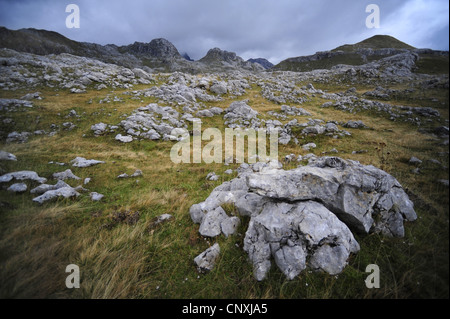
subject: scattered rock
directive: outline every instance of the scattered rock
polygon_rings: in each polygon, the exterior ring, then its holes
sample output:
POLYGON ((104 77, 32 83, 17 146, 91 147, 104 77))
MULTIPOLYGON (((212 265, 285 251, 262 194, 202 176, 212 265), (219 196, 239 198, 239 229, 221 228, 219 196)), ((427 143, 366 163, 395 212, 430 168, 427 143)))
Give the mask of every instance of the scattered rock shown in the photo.
POLYGON ((53 178, 60 180, 73 179, 80 180, 81 178, 77 176, 72 173, 71 169, 68 169, 62 172, 55 173, 53 174, 53 178))
POLYGON ((64 187, 53 190, 50 190, 39 196, 35 198, 33 198, 33 201, 42 204, 46 202, 60 197, 67 198, 77 197, 81 195, 73 188, 71 187, 64 187))
POLYGON ((95 133, 93 134, 97 136, 100 135, 104 135, 102 134, 106 133, 107 128, 107 124, 103 123, 98 123, 91 126, 91 130, 95 133))
POLYGON ((129 177, 138 177, 143 176, 143 175, 142 171, 138 169, 139 170, 135 170, 135 172, 129 177))
POLYGON ((91 192, 90 195, 91 200, 94 201, 99 201, 103 199, 104 195, 102 194, 100 194, 96 192, 91 192))
POLYGON ((133 137, 129 135, 123 136, 121 135, 123 134, 117 134, 115 138, 115 140, 125 143, 128 143, 133 141, 133 137))
POLYGON ((14 179, 17 180, 28 180, 35 181, 41 184, 46 182, 48 180, 46 179, 47 178, 39 177, 37 173, 33 171, 18 171, 16 172, 8 173, 1 176, 0 177, 0 183, 5 183, 9 182, 14 179))
POLYGON ((201 273, 206 273, 212 270, 215 265, 215 264, 220 253, 220 247, 218 243, 215 243, 215 244, 194 258, 194 261, 197 266, 197 270, 201 273))
POLYGON ((304 150, 308 151, 317 147, 318 146, 314 143, 309 143, 307 144, 306 144, 302 146, 303 150, 304 150))
POLYGON ((409 161, 410 164, 416 165, 420 165, 422 162, 423 161, 419 159, 413 156, 412 156, 409 161))
POLYGON ((17 159, 15 155, 2 150, 0 150, 0 160, 15 161, 17 161, 17 159))
POLYGON ((356 129, 361 128, 365 128, 366 126, 362 121, 358 120, 359 121, 353 121, 351 120, 346 123, 345 123, 341 126, 348 128, 354 128, 356 129))
POLYGON ((173 218, 173 216, 169 214, 163 214, 159 216, 154 218, 151 222, 148 228, 150 231, 153 230, 162 223, 166 222, 172 218, 173 218))
POLYGON ((219 179, 220 175, 216 175, 216 173, 215 172, 211 172, 207 174, 206 179, 210 181, 217 181, 219 179))
POLYGON ((88 160, 82 157, 77 157, 69 162, 73 164, 71 165, 74 167, 83 168, 88 167, 99 164, 102 164, 106 162, 102 161, 94 160, 92 159, 88 160))
POLYGON ((62 180, 58 180, 58 181, 55 185, 43 184, 40 185, 30 191, 31 194, 39 194, 37 195, 43 194, 48 191, 53 190, 54 190, 65 187, 71 187, 63 181, 62 180))
POLYGON ((15 183, 8 187, 7 191, 15 193, 22 193, 26 191, 27 189, 27 185, 24 183, 15 183))
POLYGON ((29 132, 22 132, 20 133, 15 131, 10 133, 9 133, 6 139, 6 143, 26 143, 28 140, 29 136, 30 136, 33 134, 29 132))

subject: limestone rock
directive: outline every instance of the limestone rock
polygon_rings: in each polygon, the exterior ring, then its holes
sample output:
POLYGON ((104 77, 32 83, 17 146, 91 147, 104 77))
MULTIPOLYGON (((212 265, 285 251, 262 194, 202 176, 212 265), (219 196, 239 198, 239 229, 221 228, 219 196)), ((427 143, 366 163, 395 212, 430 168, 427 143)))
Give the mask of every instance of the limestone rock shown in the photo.
POLYGON ((122 134, 118 134, 115 136, 115 140, 125 143, 128 143, 133 141, 133 137, 129 135, 123 136, 122 134))
POLYGON ((308 264, 311 269, 337 274, 343 270, 351 253, 357 252, 360 248, 351 231, 364 233, 378 232, 388 236, 404 237, 404 220, 412 221, 417 218, 413 205, 397 180, 385 172, 372 166, 365 166, 357 162, 336 157, 317 157, 311 154, 303 157, 310 162, 306 165, 288 171, 281 169, 281 164, 260 162, 253 164, 243 164, 237 170, 237 177, 220 185, 214 189, 205 201, 191 206, 190 215, 193 222, 200 224, 199 233, 204 236, 214 237, 223 233, 226 237, 238 227, 238 216, 229 217, 222 208, 222 204, 233 204, 241 216, 249 216, 250 220, 244 241, 244 248, 254 266, 254 275, 257 280, 263 280, 271 266, 272 258, 288 279, 295 278, 308 264))
POLYGON ((220 247, 218 243, 215 243, 215 244, 194 258, 194 261, 197 266, 197 270, 201 273, 206 273, 212 270, 215 265, 216 261, 219 256, 220 252, 220 247))
POLYGON ((0 150, 0 160, 17 161, 17 159, 15 155, 2 150, 0 150))
POLYGON ((99 200, 103 199, 104 195, 102 194, 100 194, 96 192, 91 192, 90 195, 91 200, 94 201, 101 201, 99 200))
POLYGON ((29 192, 32 194, 37 194, 39 195, 51 190, 54 190, 65 187, 70 187, 68 184, 61 180, 57 180, 59 181, 54 185, 42 184, 34 188, 29 192))
POLYGON ((71 161, 70 160, 70 164, 71 162, 73 167, 77 167, 82 168, 89 167, 94 165, 106 163, 103 161, 94 160, 92 159, 88 160, 85 158, 81 157, 77 157, 71 161))
POLYGON ((61 197, 66 198, 77 197, 80 195, 74 188, 70 187, 64 187, 54 190, 50 190, 41 195, 32 199, 34 200, 32 201, 42 204, 45 202, 61 197))
POLYGON ((28 180, 35 181, 41 184, 46 182, 47 180, 46 178, 40 177, 39 176, 36 172, 32 171, 19 171, 15 172, 9 173, 0 176, 0 183, 6 183, 11 181, 12 180, 28 180))
POLYGON ((74 173, 70 170, 72 169, 68 169, 62 172, 58 172, 53 174, 53 178, 60 180, 73 179, 78 180, 82 179, 81 178, 73 174, 74 173))
POLYGON ((27 189, 27 185, 24 183, 14 183, 8 187, 7 191, 15 193, 22 193, 26 191, 27 189))

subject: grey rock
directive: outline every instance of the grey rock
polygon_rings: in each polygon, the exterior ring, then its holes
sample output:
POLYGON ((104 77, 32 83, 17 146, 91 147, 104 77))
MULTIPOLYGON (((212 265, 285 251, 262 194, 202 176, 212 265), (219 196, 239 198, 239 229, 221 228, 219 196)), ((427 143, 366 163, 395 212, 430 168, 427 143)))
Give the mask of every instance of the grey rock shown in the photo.
POLYGON ((98 123, 91 126, 91 130, 93 131, 95 135, 101 135, 105 133, 107 129, 107 124, 103 123, 98 123))
POLYGON ((303 144, 302 148, 307 151, 308 151, 317 147, 318 146, 314 143, 308 143, 304 145, 303 144))
POLYGON ((315 125, 306 127, 302 131, 303 134, 321 134, 325 133, 326 128, 325 127, 325 126, 318 124, 315 125))
POLYGON ((0 151, 0 160, 17 161, 17 159, 15 155, 5 151, 1 150, 0 151))
MULTIPOLYGON (((417 219, 413 208, 413 204, 394 177, 372 166, 364 166, 354 161, 344 160, 334 157, 323 157, 306 166, 289 171, 281 171, 276 174, 263 174, 259 176, 254 174, 247 177, 250 190, 267 197, 291 201, 315 199, 320 201, 329 209, 337 215, 351 227, 359 231, 367 233, 375 224, 373 216, 383 211, 394 214, 399 221, 417 219), (379 200, 384 198, 388 199, 382 206, 379 200)), ((403 222, 390 224, 385 220, 376 225, 382 232, 402 237, 403 232, 403 222)))
POLYGON ((46 182, 47 180, 48 179, 39 176, 36 172, 32 171, 16 171, 18 172, 13 172, 5 174, 1 176, 0 177, 0 183, 6 183, 11 181, 12 180, 28 180, 35 181, 41 184, 46 182))
POLYGON ((215 264, 220 253, 220 247, 218 243, 216 243, 193 259, 197 267, 197 270, 201 273, 206 273, 212 270, 215 265, 215 264))
POLYGON ((104 161, 100 161, 92 159, 88 160, 85 158, 81 157, 77 157, 69 162, 73 165, 73 167, 83 168, 105 163, 104 161))
POLYGON ((226 84, 222 82, 221 82, 213 84, 210 88, 210 91, 216 94, 222 95, 227 93, 228 91, 226 84))
POLYGON ((170 214, 163 214, 159 216, 158 216, 157 220, 154 223, 154 225, 156 225, 169 220, 174 217, 170 214))
POLYGON ((198 111, 195 115, 198 117, 213 117, 214 115, 210 110, 206 109, 204 110, 198 111))
POLYGON ((222 222, 229 218, 226 213, 221 207, 217 207, 217 208, 207 213, 204 217, 200 225, 199 232, 202 236, 209 237, 215 237, 221 234, 222 230, 222 225, 221 227, 222 222))
POLYGON ((235 101, 230 104, 230 105, 225 111, 224 119, 232 119, 230 120, 238 119, 249 120, 256 119, 258 112, 254 110, 244 101, 235 101))
POLYGON ((362 121, 358 120, 359 121, 353 121, 351 120, 346 123, 345 123, 341 126, 348 128, 365 128, 366 126, 362 121))
POLYGON ((74 173, 70 170, 72 169, 68 169, 62 172, 58 172, 53 174, 53 178, 60 180, 73 179, 77 180, 81 180, 81 178, 73 174, 74 173))
POLYGON ((218 115, 223 113, 225 111, 222 108, 218 107, 213 107, 208 110, 215 115, 218 115))
POLYGON ((22 132, 20 133, 15 131, 10 133, 9 133, 6 139, 6 143, 26 143, 28 140, 29 136, 30 136, 33 134, 29 132, 22 132))
POLYGON ((7 191, 15 193, 22 193, 26 191, 27 189, 27 185, 24 183, 14 183, 8 187, 7 191))
POLYGON ((129 135, 123 136, 122 134, 118 134, 115 136, 115 140, 119 141, 123 143, 129 143, 133 141, 133 137, 129 135))
POLYGON ((217 176, 215 172, 211 172, 207 174, 206 179, 210 181, 216 181, 218 180, 220 176, 218 174, 217 176))
POLYGON ((40 100, 43 98, 39 95, 42 93, 38 92, 33 92, 35 93, 29 93, 25 95, 20 98, 22 100, 31 100, 35 99, 40 100))
POLYGON ((260 214, 253 218, 244 240, 244 250, 249 253, 250 260, 254 261, 255 275, 258 280, 264 279, 268 270, 271 255, 280 269, 290 280, 296 277, 300 272, 306 268, 306 256, 311 255, 311 266, 315 269, 320 269, 331 274, 336 274, 342 271, 350 254, 359 251, 359 246, 348 227, 343 223, 332 213, 321 204, 313 201, 307 201, 293 204, 270 202, 265 205, 263 210, 260 214), (329 255, 323 255, 324 247, 333 247, 327 251, 329 255))
POLYGON ((131 175, 129 176, 132 177, 138 177, 143 176, 143 175, 142 171, 138 169, 139 170, 135 170, 135 172, 131 175))
POLYGON ((32 201, 42 204, 46 202, 60 197, 67 198, 77 197, 81 195, 73 188, 71 187, 64 187, 54 190, 50 190, 41 195, 32 199, 34 200, 32 201))
POLYGON ((414 165, 418 165, 422 163, 422 160, 419 159, 413 156, 412 156, 409 161, 409 163, 414 165))
POLYGON ((100 194, 96 192, 91 192, 90 195, 91 200, 94 201, 99 201, 103 199, 104 197, 104 195, 102 194, 100 194))
POLYGON ((288 115, 305 116, 309 116, 312 114, 302 108, 291 107, 291 106, 286 105, 282 105, 280 110, 288 115))
POLYGON ((240 220, 238 217, 234 216, 233 216, 229 218, 225 218, 221 223, 221 229, 223 234, 227 237, 234 234, 237 230, 240 224, 240 220))
POLYGON ((332 123, 327 123, 325 126, 325 131, 330 133, 334 132, 338 132, 339 130, 336 124, 332 123))
POLYGON ((351 253, 356 253, 360 248, 353 236, 351 230, 363 233, 378 232, 388 236, 404 237, 404 220, 412 221, 417 218, 412 203, 396 179, 387 173, 372 166, 364 166, 357 162, 333 157, 317 157, 313 154, 308 154, 303 157, 309 165, 286 171, 278 165, 259 162, 251 165, 243 163, 238 169, 237 177, 220 185, 214 189, 205 201, 191 206, 190 213, 192 221, 201 224, 199 231, 203 236, 214 237, 223 233, 227 236, 231 234, 226 227, 238 225, 237 216, 229 217, 220 206, 224 204, 234 204, 240 216, 249 216, 250 220, 244 242, 244 249, 248 254, 254 268, 254 275, 257 280, 264 280, 271 266, 271 258, 289 279, 295 278, 307 265, 313 269, 335 274, 343 270, 351 253))
POLYGON ((71 187, 63 181, 62 180, 58 180, 58 181, 55 185, 43 184, 40 185, 34 188, 29 192, 32 194, 39 194, 37 195, 43 194, 48 191, 53 190, 54 190, 65 187, 71 187))

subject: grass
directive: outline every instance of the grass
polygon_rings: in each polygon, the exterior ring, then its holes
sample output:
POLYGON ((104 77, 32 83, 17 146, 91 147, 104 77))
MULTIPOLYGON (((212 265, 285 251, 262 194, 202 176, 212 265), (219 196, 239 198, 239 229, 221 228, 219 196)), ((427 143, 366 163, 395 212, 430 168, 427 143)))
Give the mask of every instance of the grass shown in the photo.
MULTIPOLYGON (((106 195, 103 201, 91 202, 87 193, 75 200, 61 200, 40 206, 33 203, 31 194, 10 195, 6 190, 0 190, 0 298, 296 298, 448 298, 448 188, 436 183, 436 179, 448 179, 448 170, 428 164, 427 159, 437 158, 448 166, 448 154, 439 158, 437 153, 448 152, 448 146, 440 145, 438 140, 420 132, 411 124, 391 121, 382 115, 369 113, 350 114, 331 108, 319 108, 325 101, 318 97, 298 106, 313 114, 309 117, 336 121, 362 120, 369 129, 346 129, 353 135, 338 139, 322 136, 299 137, 300 144, 279 145, 279 159, 290 153, 306 155, 301 145, 311 141, 318 145, 314 152, 317 156, 336 147, 339 156, 382 168, 397 178, 413 199, 419 220, 406 224, 405 238, 386 238, 375 234, 355 237, 361 246, 361 251, 351 256, 348 266, 337 277, 305 270, 291 282, 273 265, 266 280, 258 282, 253 278, 252 267, 243 249, 243 240, 249 220, 241 217, 241 225, 236 235, 211 239, 203 238, 189 216, 189 206, 204 200, 215 187, 235 176, 222 174, 227 168, 237 168, 238 164, 227 166, 220 164, 171 164, 169 153, 173 142, 144 141, 122 144, 114 140, 114 134, 94 138, 89 127, 95 123, 118 124, 123 113, 129 114, 138 107, 156 101, 151 98, 142 98, 144 102, 132 99, 121 90, 89 90, 84 94, 72 94, 64 90, 55 91, 48 88, 39 88, 45 100, 35 101, 35 108, 2 115, 14 118, 16 130, 49 130, 50 125, 71 121, 78 126, 72 131, 61 130, 54 136, 33 136, 26 144, 2 144, 1 148, 16 155, 18 162, 0 162, 2 172, 31 169, 50 180, 52 173, 69 168, 47 164, 51 161, 68 162, 77 156, 102 160, 106 163, 87 168, 71 168, 75 175, 92 180, 85 188, 106 195), (209 274, 199 274, 192 259, 216 242, 220 243, 221 253, 215 268, 209 274), (364 283, 366 265, 375 263, 381 268, 381 289, 367 289, 364 283), (65 284, 65 267, 69 264, 79 265, 81 274, 80 289, 66 289, 65 284), (408 160, 413 155, 424 160, 422 175, 414 175, 408 160), (116 214, 138 214, 137 223, 114 222, 116 214), (171 214, 174 218, 153 228, 154 218, 165 213, 171 214), (119 174, 132 173, 138 168, 144 172, 140 178, 116 179, 119 174), (98 104, 107 94, 117 95, 125 101, 98 104), (206 181, 206 175, 214 170, 220 177, 217 182, 206 181), (79 119, 65 118, 71 109, 82 115, 79 119), (351 152, 364 149, 368 152, 356 154, 351 152), (385 145, 382 155, 379 150, 381 144, 385 145)), ((262 98, 258 86, 253 86, 241 99, 250 99, 249 104, 259 112, 279 109, 277 105, 262 98)), ((437 89, 431 92, 425 91, 416 92, 416 98, 429 99, 434 96, 446 104, 441 109, 448 108, 448 91, 437 89)), ((221 116, 203 120, 202 129, 210 127, 224 128, 221 116)), ((20 98, 26 91, 4 92, 0 96, 20 98)), ((210 106, 228 107, 231 101, 226 95, 224 101, 211 103, 210 106)), ((399 96, 395 102, 410 105, 409 96, 399 96)), ((348 88, 324 85, 329 92, 338 92, 348 88)), ((442 122, 436 120, 429 125, 443 125, 449 114, 444 112, 442 122)), ((358 93, 373 89, 360 85, 358 93)), ((298 116, 298 122, 307 122, 307 117, 298 116)), ((297 164, 291 163, 285 169, 294 168, 297 164)), ((80 182, 68 181, 73 187, 80 182)), ((233 207, 226 206, 226 210, 232 213, 233 207)))

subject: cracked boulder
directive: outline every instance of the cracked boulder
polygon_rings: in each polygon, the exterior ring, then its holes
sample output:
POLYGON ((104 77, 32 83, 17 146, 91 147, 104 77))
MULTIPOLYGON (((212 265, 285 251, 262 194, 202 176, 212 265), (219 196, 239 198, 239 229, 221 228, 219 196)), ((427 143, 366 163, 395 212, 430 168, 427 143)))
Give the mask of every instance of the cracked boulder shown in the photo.
POLYGON ((377 232, 389 236, 404 237, 404 221, 412 221, 417 218, 413 205, 397 180, 387 173, 372 166, 365 166, 355 161, 341 159, 337 157, 321 157, 311 159, 308 165, 285 171, 273 162, 266 163, 244 164, 237 170, 239 176, 215 188, 205 201, 191 206, 190 213, 192 220, 200 225, 200 235, 211 237, 234 234, 227 231, 227 227, 235 221, 225 213, 220 205, 233 204, 240 215, 251 217, 244 241, 244 249, 248 254, 254 268, 254 275, 257 280, 263 280, 270 268, 272 258, 280 270, 291 280, 307 267, 334 275, 340 273, 347 264, 350 254, 358 252, 360 248, 351 231, 365 233, 377 232))
POLYGON ((387 173, 371 165, 365 166, 355 161, 345 160, 335 157, 321 157, 307 166, 303 166, 289 171, 280 170, 274 174, 254 174, 247 177, 247 183, 250 190, 260 195, 274 199, 291 202, 296 201, 315 200, 320 202, 348 225, 351 229, 364 233, 369 233, 372 229, 376 229, 387 235, 398 237, 404 237, 403 220, 414 221, 417 217, 412 203, 397 180, 387 173))
POLYGON ((270 260, 272 256, 281 271, 291 280, 306 268, 307 258, 311 268, 323 270, 331 274, 339 274, 345 266, 350 253, 355 253, 359 251, 359 246, 348 227, 331 212, 320 203, 313 201, 305 201, 292 204, 283 202, 268 202, 264 207, 261 213, 251 220, 244 241, 244 249, 248 254, 254 266, 254 274, 257 280, 263 280, 271 266, 270 260))

